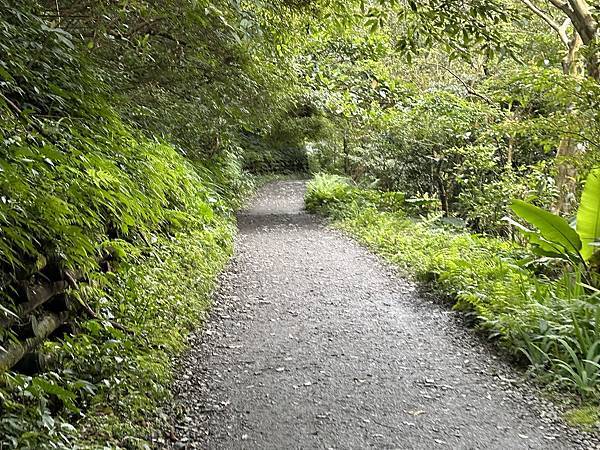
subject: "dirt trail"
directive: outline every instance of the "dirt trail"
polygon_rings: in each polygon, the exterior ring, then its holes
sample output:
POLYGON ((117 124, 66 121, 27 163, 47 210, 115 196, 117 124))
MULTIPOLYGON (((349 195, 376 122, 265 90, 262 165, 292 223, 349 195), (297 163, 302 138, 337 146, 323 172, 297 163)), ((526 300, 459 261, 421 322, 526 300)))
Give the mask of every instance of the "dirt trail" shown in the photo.
POLYGON ((323 225, 319 218, 303 213, 304 182, 275 182, 262 189, 248 209, 240 217, 236 254, 228 271, 223 276, 213 310, 204 330, 192 338, 191 350, 183 359, 174 392, 184 407, 185 416, 175 424, 175 448, 246 449, 274 449, 451 448, 532 449, 591 448, 597 445, 568 431, 554 420, 555 411, 520 384, 519 376, 498 359, 458 323, 454 313, 417 295, 414 284, 401 278, 384 263, 351 240, 323 225))

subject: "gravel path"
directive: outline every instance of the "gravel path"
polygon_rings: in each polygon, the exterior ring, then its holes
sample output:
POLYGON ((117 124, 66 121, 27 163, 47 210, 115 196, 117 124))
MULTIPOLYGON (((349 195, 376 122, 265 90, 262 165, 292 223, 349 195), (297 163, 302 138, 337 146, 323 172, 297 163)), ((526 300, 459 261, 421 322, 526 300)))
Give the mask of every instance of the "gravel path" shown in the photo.
POLYGON ((203 331, 192 337, 190 351, 181 361, 181 372, 173 390, 183 408, 183 416, 174 425, 173 448, 260 449, 465 448, 526 449, 597 448, 591 437, 567 430, 555 419, 557 412, 520 383, 519 377, 457 322, 456 314, 418 295, 413 284, 399 277, 391 268, 350 239, 324 226, 317 217, 303 213, 304 182, 275 182, 263 188, 248 209, 238 218, 240 231, 232 264, 223 276, 211 316, 203 331))

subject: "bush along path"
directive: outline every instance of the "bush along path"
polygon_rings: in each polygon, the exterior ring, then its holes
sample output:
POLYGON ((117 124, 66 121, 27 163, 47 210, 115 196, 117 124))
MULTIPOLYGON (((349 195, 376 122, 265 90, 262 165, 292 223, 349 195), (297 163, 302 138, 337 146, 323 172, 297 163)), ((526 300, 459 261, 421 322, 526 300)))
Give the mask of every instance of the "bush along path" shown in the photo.
POLYGON ((461 326, 456 313, 419 295, 412 284, 360 246, 303 211, 304 182, 275 182, 264 187, 239 219, 239 232, 234 259, 222 278, 207 326, 191 338, 191 349, 180 362, 180 372, 174 386, 178 413, 163 441, 156 444, 176 448, 482 448, 600 448, 593 435, 574 431, 561 422, 555 407, 540 398, 522 378, 461 326))

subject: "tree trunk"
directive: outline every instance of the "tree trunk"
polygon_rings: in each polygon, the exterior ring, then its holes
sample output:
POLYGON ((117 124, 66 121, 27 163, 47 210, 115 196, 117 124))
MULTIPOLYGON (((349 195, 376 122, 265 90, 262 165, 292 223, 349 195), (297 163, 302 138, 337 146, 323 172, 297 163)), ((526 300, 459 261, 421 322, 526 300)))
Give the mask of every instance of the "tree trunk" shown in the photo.
POLYGON ((512 170, 514 155, 515 137, 512 133, 508 137, 507 147, 506 162, 505 168, 507 172, 511 172, 512 170))
POLYGON ((439 196, 444 217, 449 217, 449 205, 448 194, 442 177, 441 172, 443 162, 441 159, 435 169, 435 178, 437 186, 438 194, 439 196))
POLYGON ((349 149, 347 131, 344 131, 343 139, 343 143, 344 165, 344 172, 347 176, 348 175, 350 174, 349 149))
POLYGON ((567 50, 562 62, 563 73, 566 75, 576 76, 582 74, 582 67, 580 61, 578 61, 578 55, 579 51, 582 46, 582 40, 578 33, 575 33, 573 37, 569 42, 567 50))
POLYGON ((575 30, 575 34, 580 40, 580 45, 584 45, 592 52, 586 61, 586 69, 587 75, 597 81, 600 81, 600 56, 596 47, 599 26, 594 16, 594 9, 596 5, 591 5, 585 0, 569 0, 565 3, 558 3, 554 0, 551 2, 564 12, 570 19, 575 30))
POLYGON ((31 352, 61 325, 68 319, 68 313, 64 312, 59 314, 49 313, 36 322, 34 329, 34 336, 22 342, 18 341, 12 342, 6 346, 5 351, 0 350, 0 373, 10 369, 17 363, 27 354, 31 352))
POLYGON ((563 138, 559 145, 556 157, 556 173, 555 180, 559 195, 552 209, 555 214, 568 214, 572 213, 577 203, 576 195, 577 183, 577 169, 573 161, 581 152, 578 148, 577 142, 570 138, 563 138))
MULTIPOLYGON (((587 75, 600 82, 600 56, 594 47, 598 32, 598 24, 594 16, 594 9, 589 5, 587 0, 549 0, 552 5, 567 16, 561 26, 552 16, 536 6, 531 0, 521 0, 529 9, 547 23, 559 36, 567 51, 562 61, 563 73, 568 76, 583 76, 583 68, 578 56, 579 51, 582 46, 590 47, 592 54, 585 62, 585 68, 587 75), (573 38, 569 38, 568 32, 570 25, 574 28, 573 38)), ((577 169, 572 160, 580 153, 576 142, 570 137, 563 137, 559 143, 556 162, 556 183, 559 190, 559 196, 552 209, 557 213, 571 213, 575 197, 577 184, 577 169)))
MULTIPOLYGON (((558 191, 558 197, 552 207, 553 213, 569 215, 573 211, 576 205, 577 175, 577 168, 573 161, 581 152, 578 148, 577 143, 573 138, 565 136, 562 137, 557 150, 556 159, 556 172, 555 181, 558 191)), ((568 50, 562 62, 564 74, 568 76, 581 76, 583 68, 578 58, 578 52, 582 45, 582 40, 576 32, 569 45, 568 50)))
POLYGON ((600 55, 598 51, 594 51, 586 61, 586 67, 587 75, 598 82, 600 82, 600 55))

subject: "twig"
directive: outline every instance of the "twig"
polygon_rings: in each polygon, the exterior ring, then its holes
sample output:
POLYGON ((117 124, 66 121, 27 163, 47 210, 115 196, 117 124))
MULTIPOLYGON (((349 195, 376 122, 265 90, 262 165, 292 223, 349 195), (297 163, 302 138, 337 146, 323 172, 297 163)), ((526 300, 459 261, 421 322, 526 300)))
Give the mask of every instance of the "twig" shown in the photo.
POLYGON ((58 0, 55 0, 56 10, 57 11, 58 23, 59 27, 61 24, 61 14, 58 2, 58 0))
POLYGON ((461 78, 448 67, 442 65, 442 67, 462 84, 465 88, 469 94, 473 95, 482 99, 488 103, 489 104, 493 104, 494 102, 490 99, 484 95, 479 93, 476 91, 470 86, 461 78))
POLYGON ((35 129, 39 134, 47 139, 51 142, 53 142, 53 140, 43 129, 40 125, 36 123, 32 120, 27 120, 27 118, 23 116, 22 110, 11 100, 7 97, 0 91, 0 95, 13 111, 18 119, 25 127, 29 125, 35 129))
POLYGON ((17 116, 20 116, 22 113, 21 109, 13 102, 1 92, 0 91, 0 95, 11 108, 13 109, 17 116))

